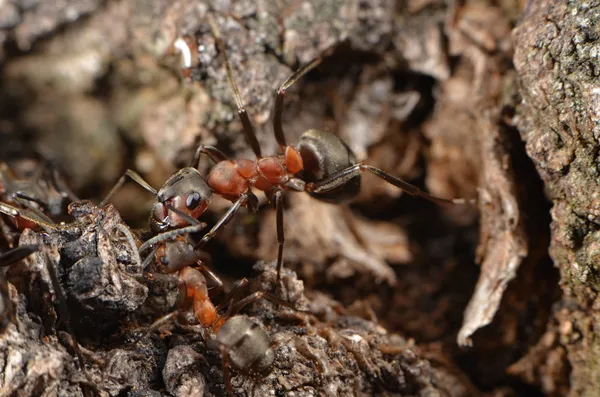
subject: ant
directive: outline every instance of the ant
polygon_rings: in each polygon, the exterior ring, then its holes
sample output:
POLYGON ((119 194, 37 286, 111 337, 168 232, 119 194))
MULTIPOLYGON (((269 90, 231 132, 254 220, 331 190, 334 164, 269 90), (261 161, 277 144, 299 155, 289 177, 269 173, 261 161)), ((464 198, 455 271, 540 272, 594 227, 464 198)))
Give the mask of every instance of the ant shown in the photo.
MULTIPOLYGON (((233 395, 229 367, 245 375, 256 376, 264 376, 270 372, 275 358, 271 339, 265 330, 247 316, 237 314, 242 308, 263 298, 277 305, 284 306, 300 313, 311 314, 297 309, 288 302, 266 292, 258 291, 236 302, 239 291, 248 285, 248 279, 244 278, 235 286, 223 300, 221 305, 215 306, 211 299, 204 274, 206 271, 221 291, 223 285, 222 281, 205 267, 199 260, 195 259, 200 267, 200 271, 189 266, 195 252, 193 246, 180 238, 184 229, 195 230, 189 227, 165 232, 148 241, 141 247, 140 252, 160 241, 161 245, 154 251, 157 261, 165 266, 166 272, 186 264, 178 273, 182 285, 179 309, 160 318, 148 327, 148 331, 156 329, 176 316, 191 308, 200 327, 200 331, 209 348, 218 350, 222 360, 224 381, 228 395, 233 395), (229 306, 224 314, 219 314, 219 310, 225 305, 229 306)), ((192 219, 191 223, 199 227, 206 225, 192 219)), ((185 218, 185 214, 180 214, 185 218)))
MULTIPOLYGON (((0 335, 5 331, 10 323, 16 323, 16 309, 9 295, 8 283, 3 274, 0 272, 0 335)), ((3 268, 16 264, 38 250, 38 247, 33 245, 15 247, 4 253, 0 254, 0 267, 3 268)))
MULTIPOLYGON (((213 238, 221 227, 225 227, 241 207, 246 207, 251 213, 258 210, 258 199, 252 191, 253 188, 264 192, 270 203, 275 207, 278 245, 277 268, 277 285, 279 285, 281 270, 283 263, 284 234, 283 219, 283 196, 285 191, 306 192, 315 198, 329 203, 340 204, 353 198, 360 192, 361 174, 368 172, 412 195, 421 197, 439 204, 465 204, 474 200, 441 198, 425 192, 414 186, 371 165, 356 162, 356 157, 349 147, 336 135, 324 130, 310 129, 302 134, 297 145, 287 145, 282 123, 284 100, 287 90, 298 80, 321 63, 323 57, 318 57, 300 68, 281 84, 276 91, 273 122, 274 132, 281 154, 274 156, 263 156, 255 132, 240 95, 227 54, 225 45, 212 14, 208 14, 208 21, 219 52, 223 55, 227 79, 235 101, 246 139, 256 156, 256 160, 242 159, 231 160, 217 148, 201 144, 197 149, 191 165, 180 170, 170 177, 161 189, 157 192, 132 170, 127 170, 101 204, 105 204, 128 177, 158 196, 151 214, 151 228, 156 232, 188 225, 181 212, 196 219, 206 211, 214 193, 232 202, 232 206, 194 247, 200 248, 213 238), (205 179, 196 168, 201 154, 207 155, 215 164, 205 179), (179 212, 169 210, 175 207, 179 212)), ((184 72, 192 67, 191 56, 192 50, 186 47, 184 40, 178 40, 176 48, 183 54, 184 72)))
MULTIPOLYGON (((207 285, 207 276, 212 281, 219 294, 223 289, 223 282, 198 259, 193 245, 182 237, 185 234, 199 231, 207 225, 165 203, 167 209, 190 224, 189 226, 163 232, 146 241, 140 248, 140 254, 154 246, 154 250, 144 261, 142 268, 145 268, 150 260, 155 259, 165 273, 177 274, 180 284, 180 292, 179 309, 160 318, 148 327, 148 331, 156 329, 180 314, 191 309, 208 347, 219 351, 222 359, 224 380, 228 394, 233 395, 229 370, 229 366, 242 374, 254 376, 264 376, 270 371, 275 357, 269 335, 256 323, 246 316, 236 314, 244 307, 264 298, 276 305, 284 306, 301 313, 310 314, 295 308, 292 304, 264 291, 258 291, 238 301, 236 297, 240 291, 248 285, 248 278, 243 278, 228 294, 221 305, 215 306, 211 299, 217 294, 211 292, 207 285), (229 306, 223 315, 219 315, 219 310, 225 305, 229 306)), ((151 217, 151 224, 155 221, 151 217)))
MULTIPOLYGON (((63 214, 66 200, 77 201, 77 197, 68 189, 58 170, 52 161, 44 159, 33 172, 31 176, 23 178, 15 173, 6 163, 0 161, 0 201, 4 203, 28 210, 45 223, 52 223, 51 217, 57 217, 63 214)), ((9 230, 23 231, 25 229, 40 230, 39 225, 22 217, 8 217, 9 223, 0 225, 4 236, 9 243, 13 241, 9 234, 9 230), (8 230, 4 229, 8 225, 8 230)))

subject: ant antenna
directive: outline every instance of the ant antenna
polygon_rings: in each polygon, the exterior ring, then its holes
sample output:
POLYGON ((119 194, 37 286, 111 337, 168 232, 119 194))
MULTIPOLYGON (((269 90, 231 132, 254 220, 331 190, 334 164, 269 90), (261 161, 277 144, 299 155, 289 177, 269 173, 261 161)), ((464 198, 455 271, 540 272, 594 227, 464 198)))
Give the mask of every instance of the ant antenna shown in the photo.
POLYGON ((276 98, 275 102, 273 123, 275 136, 277 142, 282 149, 287 146, 282 125, 283 105, 286 92, 294 83, 304 75, 319 65, 322 61, 322 57, 318 57, 297 70, 287 79, 281 85, 276 92, 276 98))
POLYGON ((242 123, 246 139, 258 159, 262 157, 260 146, 253 127, 241 98, 238 86, 235 82, 233 75, 233 70, 229 61, 226 50, 226 46, 220 35, 214 15, 212 13, 208 13, 207 18, 218 49, 223 56, 226 69, 227 79, 235 100, 237 107, 238 114, 242 123))

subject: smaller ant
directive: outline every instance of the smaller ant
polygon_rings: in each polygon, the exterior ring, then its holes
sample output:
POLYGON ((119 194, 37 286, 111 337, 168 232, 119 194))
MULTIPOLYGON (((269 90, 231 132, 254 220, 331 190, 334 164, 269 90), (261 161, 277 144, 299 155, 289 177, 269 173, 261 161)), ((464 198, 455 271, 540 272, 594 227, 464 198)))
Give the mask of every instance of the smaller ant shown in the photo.
POLYGON ((224 382, 229 395, 233 395, 229 371, 230 367, 246 375, 258 376, 266 374, 271 369, 274 359, 274 353, 269 335, 257 324, 245 315, 235 315, 244 307, 261 299, 266 299, 275 304, 287 307, 297 312, 308 314, 295 308, 290 303, 263 291, 256 292, 238 301, 236 297, 240 291, 248 285, 248 279, 244 278, 235 286, 223 300, 223 304, 215 306, 211 299, 223 290, 223 282, 198 259, 194 247, 182 235, 198 231, 207 225, 167 204, 167 209, 192 225, 161 233, 146 241, 140 248, 140 254, 154 246, 154 250, 144 261, 144 269, 150 259, 155 259, 165 273, 176 273, 181 283, 179 309, 155 321, 148 329, 153 330, 191 308, 209 348, 219 350, 223 363, 224 382), (210 293, 205 275, 210 278, 218 293, 210 293), (219 309, 228 304, 228 308, 223 315, 219 315, 219 309), (199 268, 190 267, 195 265, 199 268))
MULTIPOLYGON (((297 309, 288 302, 266 292, 258 291, 236 302, 239 291, 248 285, 248 279, 242 279, 223 300, 223 304, 216 306, 212 301, 204 274, 208 274, 221 292, 223 285, 222 281, 196 258, 194 247, 180 236, 184 234, 206 225, 180 212, 179 215, 188 220, 192 226, 164 232, 149 240, 140 247, 140 253, 157 244, 160 244, 149 257, 154 257, 166 272, 178 272, 178 278, 182 284, 179 309, 160 318, 147 328, 151 330, 156 329, 176 316, 191 308, 209 348, 219 350, 223 363, 224 382, 229 395, 233 395, 229 370, 229 366, 244 375, 261 376, 269 372, 274 361, 274 353, 269 335, 256 323, 246 316, 236 314, 244 307, 261 299, 266 299, 276 305, 284 306, 301 313, 311 314, 297 309), (219 311, 225 305, 229 306, 225 313, 220 316, 219 311), (194 261, 199 266, 199 270, 191 267, 194 261)), ((169 208, 176 213, 180 211, 169 208)))
MULTIPOLYGON (((2 272, 0 275, 0 335, 4 332, 10 323, 16 323, 16 309, 9 295, 8 283, 2 272)), ((16 264, 38 250, 38 247, 33 245, 27 245, 14 248, 4 253, 0 254, 0 268, 4 268, 16 264)))

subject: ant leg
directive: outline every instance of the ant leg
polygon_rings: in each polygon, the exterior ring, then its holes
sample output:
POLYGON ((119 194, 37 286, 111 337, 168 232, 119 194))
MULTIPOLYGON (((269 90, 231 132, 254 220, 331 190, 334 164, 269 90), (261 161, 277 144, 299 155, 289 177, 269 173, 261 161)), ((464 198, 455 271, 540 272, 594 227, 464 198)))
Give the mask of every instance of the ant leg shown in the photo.
POLYGON ((216 285, 208 289, 210 293, 211 297, 218 296, 222 292, 224 287, 221 279, 201 261, 198 261, 198 269, 206 276, 210 279, 212 283, 216 285))
POLYGON ((281 148, 283 148, 287 146, 282 125, 282 119, 284 98, 287 90, 300 78, 321 63, 322 57, 318 57, 307 64, 298 69, 289 77, 284 82, 277 90, 276 93, 273 122, 275 137, 281 148))
POLYGON ((145 329, 145 333, 141 336, 146 336, 148 335, 153 331, 172 321, 179 314, 179 310, 176 310, 161 317, 156 320, 149 326, 145 329))
POLYGON ((172 240, 181 235, 198 232, 208 225, 205 223, 199 223, 193 225, 184 227, 177 229, 167 231, 157 235, 153 237, 145 242, 140 246, 139 251, 141 253, 158 244, 167 241, 172 240))
POLYGON ((199 162, 201 154, 205 154, 215 163, 227 160, 227 156, 215 147, 201 144, 197 149, 195 153, 194 157, 190 166, 195 168, 199 168, 199 162))
POLYGON ((279 287, 280 280, 280 276, 281 270, 283 266, 283 252, 285 239, 284 235, 283 202, 283 190, 277 190, 274 194, 274 198, 276 209, 277 236, 278 241, 278 245, 277 270, 277 274, 276 283, 279 287))
MULTIPOLYGON (((18 191, 12 194, 13 198, 18 199, 20 199, 19 203, 25 205, 27 205, 21 201, 23 200, 36 203, 37 204, 45 210, 48 211, 49 207, 47 203, 42 200, 36 198, 28 195, 24 193, 18 191)), ((27 208, 32 209, 32 208, 28 206, 27 208)))
POLYGON ((414 186, 375 167, 365 164, 359 163, 333 174, 326 179, 318 182, 306 184, 305 190, 314 193, 322 193, 330 191, 345 184, 352 179, 367 171, 375 175, 389 183, 412 195, 421 197, 439 204, 465 204, 467 203, 474 204, 476 200, 472 199, 467 200, 463 198, 447 199, 435 196, 425 192, 414 186))
POLYGON ((60 174, 58 169, 54 163, 50 162, 49 166, 51 169, 51 176, 50 181, 58 193, 64 198, 68 198, 70 202, 79 201, 79 198, 69 188, 60 174))
POLYGON ((128 169, 121 177, 105 198, 100 202, 99 207, 103 207, 109 202, 112 197, 125 182, 127 177, 131 178, 132 180, 151 193, 156 196, 158 192, 151 186, 136 172, 132 170, 128 169))
MULTIPOLYGON (((279 298, 267 292, 263 291, 258 291, 242 299, 234 304, 230 306, 227 312, 222 318, 224 320, 233 316, 239 312, 244 307, 261 299, 265 299, 272 303, 276 305, 287 307, 297 313, 309 316, 315 316, 310 312, 298 309, 292 304, 285 300, 279 298)), ((303 319, 307 322, 306 318, 303 319)))
POLYGON ((30 211, 41 220, 51 225, 53 222, 49 217, 37 208, 29 203, 29 201, 34 202, 40 205, 45 209, 48 209, 48 206, 42 201, 38 199, 33 198, 18 192, 13 194, 13 198, 15 202, 26 208, 30 211))
POLYGON ((156 253, 159 247, 158 246, 154 248, 150 253, 144 260, 141 265, 141 270, 143 270, 147 268, 148 267, 155 256, 156 253))
MULTIPOLYGON (((226 295, 221 304, 218 305, 216 309, 219 310, 225 305, 235 301, 235 297, 239 294, 241 290, 247 286, 249 282, 247 278, 243 278, 243 279, 239 281, 237 285, 226 295)), ((222 318, 226 318, 230 317, 229 309, 228 312, 222 318)), ((228 307, 231 308, 232 304, 228 307)))
POLYGON ((225 43, 222 39, 213 15, 209 13, 208 16, 208 20, 219 52, 223 54, 227 78, 228 82, 237 106, 238 115, 242 123, 246 139, 258 159, 262 157, 260 146, 255 133, 254 128, 250 120, 243 103, 241 97, 238 87, 234 80, 232 68, 227 55, 225 43))
POLYGON ((39 246, 35 245, 24 245, 12 249, 0 255, 0 267, 6 267, 16 263, 24 259, 33 253, 39 251, 39 246))
POLYGON ((196 250, 202 247, 209 241, 215 237, 217 231, 228 224, 237 212, 247 201, 249 197, 248 193, 242 195, 239 199, 235 201, 231 208, 227 211, 215 225, 194 247, 196 250))
POLYGON ((57 229, 57 226, 44 220, 40 219, 32 212, 26 214, 24 210, 21 210, 0 201, 0 212, 11 217, 16 218, 21 218, 36 224, 43 228, 46 232, 50 232, 57 229))
POLYGON ((223 369, 223 377, 227 392, 229 396, 233 396, 233 393, 229 368, 229 357, 225 345, 221 345, 219 349, 222 361, 223 369))

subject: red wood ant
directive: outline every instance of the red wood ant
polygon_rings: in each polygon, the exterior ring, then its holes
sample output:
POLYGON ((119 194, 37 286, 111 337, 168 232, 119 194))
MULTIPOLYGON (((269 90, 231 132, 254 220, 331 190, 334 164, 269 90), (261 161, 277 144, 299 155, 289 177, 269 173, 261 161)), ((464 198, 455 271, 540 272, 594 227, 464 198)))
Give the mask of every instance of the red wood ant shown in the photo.
POLYGON ((248 282, 246 278, 242 279, 223 300, 223 304, 215 307, 210 293, 205 276, 206 273, 221 292, 223 285, 222 281, 198 260, 193 246, 182 238, 182 234, 196 231, 206 225, 171 207, 167 208, 193 225, 161 233, 145 242, 140 248, 140 253, 158 244, 153 253, 147 258, 155 258, 165 272, 170 273, 176 272, 181 283, 181 296, 179 309, 156 320, 148 329, 153 331, 182 312, 191 308, 200 326, 208 347, 219 350, 223 363, 224 382, 229 395, 233 395, 229 370, 229 366, 246 375, 261 376, 269 372, 274 361, 274 352, 271 346, 271 338, 259 325, 246 316, 236 314, 245 306, 261 299, 266 299, 277 305, 285 306, 297 312, 308 314, 297 309, 288 302, 262 291, 256 292, 238 301, 236 297, 240 290, 247 286, 248 282), (226 312, 220 316, 219 309, 228 304, 226 312), (200 270, 190 267, 195 264, 200 270))
MULTIPOLYGON (((101 205, 105 203, 125 181, 129 177, 157 196, 151 215, 151 228, 156 232, 189 224, 180 213, 197 218, 206 211, 214 193, 231 201, 233 205, 201 240, 194 247, 200 248, 215 236, 218 230, 226 225, 242 206, 252 212, 256 211, 258 200, 252 191, 253 188, 263 191, 271 204, 275 207, 278 244, 277 279, 278 285, 283 261, 284 234, 283 219, 283 195, 286 190, 309 193, 314 198, 331 203, 341 203, 355 197, 360 191, 362 173, 368 172, 412 195, 419 196, 439 204, 463 204, 470 201, 463 199, 447 199, 434 196, 373 166, 356 162, 355 156, 349 147, 335 134, 322 130, 312 129, 303 133, 295 146, 287 144, 282 124, 284 98, 287 91, 297 80, 321 63, 322 58, 318 57, 293 73, 276 91, 273 122, 275 137, 280 149, 281 155, 263 157, 255 132, 240 95, 226 51, 226 46, 221 37, 213 16, 209 13, 209 23, 219 51, 223 55, 228 83, 233 95, 246 139, 256 156, 256 160, 242 159, 231 160, 215 147, 204 145, 198 147, 191 166, 181 169, 172 176, 158 192, 151 187, 134 171, 128 170, 121 178, 101 205), (205 154, 216 163, 204 179, 196 168, 201 154, 205 154), (180 212, 175 212, 168 208, 174 208, 180 212)), ((185 50, 184 41, 178 41, 178 49, 183 52, 186 70, 191 66, 191 58, 185 50)))

